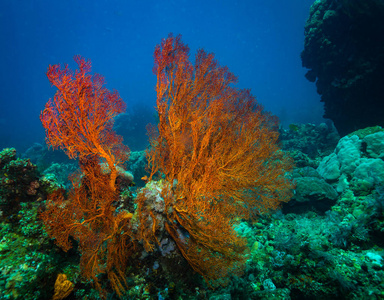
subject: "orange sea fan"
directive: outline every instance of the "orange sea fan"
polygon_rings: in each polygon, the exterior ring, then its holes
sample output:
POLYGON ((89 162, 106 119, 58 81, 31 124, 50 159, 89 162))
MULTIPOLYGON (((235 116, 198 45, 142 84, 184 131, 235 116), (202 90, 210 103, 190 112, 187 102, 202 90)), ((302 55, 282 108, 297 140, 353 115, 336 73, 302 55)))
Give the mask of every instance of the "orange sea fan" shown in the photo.
POLYGON ((157 108, 159 116, 158 129, 149 131, 151 147, 147 155, 151 172, 150 179, 160 172, 168 183, 164 185, 163 194, 168 221, 166 228, 176 241, 181 251, 193 268, 207 279, 215 281, 224 278, 229 271, 240 270, 239 266, 244 259, 241 254, 244 250, 244 241, 236 235, 233 226, 235 219, 250 218, 278 207, 280 203, 288 201, 291 195, 291 184, 284 174, 292 169, 292 160, 278 148, 278 136, 276 118, 264 111, 248 90, 240 90, 233 87, 236 77, 225 67, 221 67, 211 54, 199 49, 193 65, 189 59, 189 49, 181 40, 180 36, 175 37, 171 35, 155 48, 155 65, 153 70, 157 77, 157 108), (188 243, 182 242, 178 232, 180 228, 188 232, 188 243))
POLYGON ((132 214, 123 210, 117 212, 114 203, 118 201, 119 190, 116 185, 117 172, 122 172, 118 165, 125 162, 129 155, 129 149, 122 144, 122 138, 112 130, 113 119, 116 115, 124 110, 125 106, 117 92, 110 92, 103 86, 104 80, 102 76, 89 74, 91 63, 78 55, 74 57, 79 66, 79 70, 74 73, 66 66, 63 70, 59 65, 49 66, 47 74, 49 81, 58 88, 54 99, 47 103, 44 110, 41 114, 41 120, 46 131, 48 145, 63 149, 70 158, 78 157, 81 171, 72 176, 72 188, 66 197, 64 191, 55 191, 48 197, 45 210, 39 214, 46 227, 48 233, 64 251, 68 251, 72 246, 69 237, 77 241, 81 255, 80 265, 83 276, 92 281, 103 297, 105 292, 98 279, 99 273, 106 273, 113 288, 121 296, 126 286, 124 273, 128 259, 135 249, 130 224, 132 214), (109 170, 105 170, 106 163, 109 170))
POLYGON ((105 160, 111 171, 110 185, 113 190, 117 174, 116 166, 128 160, 129 149, 122 144, 122 138, 112 130, 113 118, 125 110, 125 105, 117 91, 111 92, 104 87, 104 79, 100 74, 90 75, 91 63, 78 55, 73 58, 80 68, 74 74, 66 65, 64 69, 59 65, 50 65, 47 72, 47 76, 52 85, 56 86, 58 90, 53 98, 48 101, 40 117, 46 131, 47 143, 55 149, 62 148, 70 158, 86 159, 95 155, 105 160))

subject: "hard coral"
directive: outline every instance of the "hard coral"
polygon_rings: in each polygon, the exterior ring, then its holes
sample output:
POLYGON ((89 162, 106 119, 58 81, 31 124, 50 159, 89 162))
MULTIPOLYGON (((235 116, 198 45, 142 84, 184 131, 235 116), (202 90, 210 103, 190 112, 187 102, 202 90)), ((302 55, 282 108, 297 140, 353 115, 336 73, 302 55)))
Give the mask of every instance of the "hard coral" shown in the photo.
POLYGON ((27 159, 16 158, 16 150, 13 148, 7 148, 0 152, 0 208, 4 215, 9 217, 18 212, 20 208, 20 203, 34 201, 39 198, 40 190, 39 173, 36 166, 27 159))

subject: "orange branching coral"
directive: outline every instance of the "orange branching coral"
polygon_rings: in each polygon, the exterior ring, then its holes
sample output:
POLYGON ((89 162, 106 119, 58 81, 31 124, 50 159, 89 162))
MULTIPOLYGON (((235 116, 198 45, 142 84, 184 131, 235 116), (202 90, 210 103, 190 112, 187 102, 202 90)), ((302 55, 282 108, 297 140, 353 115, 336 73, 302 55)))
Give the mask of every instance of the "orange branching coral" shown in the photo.
POLYGON ((60 148, 64 150, 70 158, 85 158, 95 155, 105 160, 111 172, 110 184, 111 188, 115 188, 115 180, 117 176, 116 166, 128 159, 128 148, 122 144, 122 138, 114 133, 112 126, 114 117, 125 110, 125 105, 117 91, 111 92, 103 86, 104 78, 98 74, 93 75, 88 74, 91 69, 91 62, 79 56, 73 57, 80 69, 74 74, 67 66, 63 69, 58 65, 49 65, 47 76, 52 85, 56 86, 58 90, 54 98, 48 101, 40 117, 47 134, 47 143, 55 149, 60 148))
POLYGON ((130 227, 131 214, 126 211, 117 212, 113 204, 118 200, 118 190, 116 186, 117 166, 128 158, 128 148, 121 143, 122 139, 112 131, 112 118, 123 110, 124 106, 117 92, 111 93, 102 86, 103 78, 98 75, 91 76, 86 74, 90 69, 90 61, 86 62, 83 58, 76 56, 75 59, 81 69, 74 74, 67 67, 63 70, 57 65, 49 67, 47 75, 50 80, 58 89, 54 99, 49 101, 41 115, 41 119, 46 131, 48 144, 55 148, 59 147, 65 150, 70 158, 79 157, 81 172, 72 176, 72 189, 66 198, 63 191, 58 190, 50 195, 46 204, 46 209, 40 215, 45 224, 48 233, 65 252, 72 247, 69 237, 74 238, 79 244, 79 249, 81 253, 81 269, 84 276, 92 281, 103 295, 103 290, 97 277, 101 273, 107 273, 109 279, 112 286, 119 295, 123 293, 125 282, 124 270, 128 259, 134 249, 130 227), (102 166, 108 165, 109 170, 103 170, 102 166))
POLYGON ((124 290, 125 279, 124 272, 129 257, 134 251, 133 237, 130 228, 130 221, 132 216, 129 212, 123 211, 116 213, 113 203, 118 200, 118 194, 109 187, 109 175, 102 173, 98 161, 89 161, 81 164, 82 172, 72 177, 73 187, 66 200, 62 191, 57 191, 50 195, 46 205, 46 210, 39 215, 44 222, 48 233, 64 251, 68 251, 72 246, 69 237, 78 241, 81 254, 80 264, 82 273, 85 278, 92 280, 98 290, 102 292, 102 288, 98 281, 97 276, 101 273, 107 273, 113 288, 121 295, 124 290))
MULTIPOLYGON (((175 37, 171 35, 155 48, 155 64, 153 70, 157 77, 157 106, 159 117, 158 130, 150 129, 151 147, 147 155, 151 171, 150 180, 158 172, 162 173, 167 184, 163 186, 163 195, 168 222, 164 226, 176 241, 181 252, 195 270, 209 280, 224 278, 229 271, 240 270, 243 257, 244 241, 238 237, 233 228, 234 220, 241 218, 248 218, 277 208, 280 203, 290 199, 291 184, 284 175, 292 166, 292 161, 277 147, 278 135, 276 128, 276 119, 262 109, 248 90, 240 90, 231 86, 238 80, 226 67, 220 67, 213 54, 198 50, 194 65, 189 61, 189 49, 181 40, 180 36, 175 37)), ((144 202, 142 193, 138 198, 140 212, 144 202)), ((154 235, 142 234, 144 238, 154 235)))

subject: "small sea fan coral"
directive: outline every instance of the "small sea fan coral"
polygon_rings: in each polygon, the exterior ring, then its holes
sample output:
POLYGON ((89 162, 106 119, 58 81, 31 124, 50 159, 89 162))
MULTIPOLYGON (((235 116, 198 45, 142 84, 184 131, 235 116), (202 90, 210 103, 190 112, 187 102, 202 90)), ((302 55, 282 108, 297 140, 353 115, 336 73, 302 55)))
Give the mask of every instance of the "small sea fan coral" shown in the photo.
POLYGON ((53 100, 48 101, 41 115, 41 120, 46 131, 48 145, 54 148, 62 148, 71 159, 78 156, 81 172, 72 176, 72 189, 66 198, 64 191, 58 190, 49 195, 46 208, 40 215, 45 224, 48 233, 65 252, 72 247, 70 236, 78 242, 81 255, 80 265, 83 276, 93 282, 98 290, 105 296, 103 289, 98 277, 99 273, 106 273, 112 286, 120 296, 126 286, 124 271, 128 258, 133 251, 133 247, 130 226, 131 213, 123 210, 117 212, 114 204, 118 199, 117 176, 125 171, 117 166, 126 161, 129 155, 129 149, 122 144, 122 138, 112 130, 113 118, 119 113, 124 111, 125 106, 117 92, 111 92, 104 87, 104 78, 98 74, 90 76, 91 62, 79 56, 74 57, 79 66, 79 70, 74 73, 67 67, 63 69, 58 65, 49 66, 47 74, 49 80, 58 90, 53 100))
POLYGON ((74 58, 80 69, 74 73, 67 66, 63 68, 59 65, 49 65, 47 76, 52 85, 56 86, 58 90, 55 95, 54 99, 50 99, 46 104, 45 108, 41 114, 40 118, 46 131, 47 143, 55 149, 62 148, 70 158, 89 159, 94 155, 106 161, 111 173, 110 187, 115 190, 115 180, 117 176, 116 166, 128 160, 129 149, 122 144, 122 138, 112 130, 114 117, 125 110, 125 105, 117 91, 111 92, 104 87, 104 79, 100 74, 90 75, 91 62, 77 55, 74 58))

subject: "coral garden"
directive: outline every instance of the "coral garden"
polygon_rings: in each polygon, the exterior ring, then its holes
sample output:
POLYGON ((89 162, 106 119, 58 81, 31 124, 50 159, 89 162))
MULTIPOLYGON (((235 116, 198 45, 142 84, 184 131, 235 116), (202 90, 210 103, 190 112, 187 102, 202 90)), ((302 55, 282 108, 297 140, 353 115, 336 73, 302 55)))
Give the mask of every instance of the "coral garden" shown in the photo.
MULTIPOLYGON (((353 133, 339 140, 335 146, 323 149, 314 154, 311 147, 304 148, 301 136, 311 130, 320 145, 331 136, 334 141, 338 134, 324 125, 296 124, 297 128, 281 131, 282 141, 295 158, 298 166, 292 172, 296 187, 293 199, 274 213, 259 216, 255 221, 240 221, 234 225, 235 231, 246 240, 245 269, 242 275, 231 277, 227 285, 212 289, 189 265, 180 252, 175 241, 164 231, 158 230, 160 242, 153 251, 147 252, 143 246, 131 260, 125 272, 127 284, 125 292, 120 299, 345 299, 379 299, 383 298, 384 276, 383 244, 384 226, 384 175, 383 171, 384 141, 384 131, 381 127, 367 128, 353 133)), ((17 158, 15 149, 5 149, 0 153, 1 165, 1 191, 0 292, 1 299, 51 299, 58 290, 59 276, 66 276, 68 294, 57 295, 55 299, 99 299, 99 294, 92 283, 82 276, 80 266, 80 253, 77 245, 67 252, 62 251, 45 233, 44 226, 38 214, 48 194, 62 186, 56 179, 55 168, 48 168, 52 173, 38 171, 38 167, 26 159, 17 158)), ((164 205, 160 192, 162 184, 152 182, 146 185, 149 202, 157 216, 162 216, 164 205)), ((126 186, 120 193, 118 205, 134 211, 134 208, 123 206, 136 196, 137 188, 126 186)), ((144 153, 132 153, 129 168, 130 173, 145 172, 141 163, 135 163, 145 159, 144 153)), ((119 299, 107 285, 108 299, 119 299)), ((106 283, 102 273, 99 281, 106 283)))
POLYGON ((79 69, 74 72, 59 65, 49 66, 47 74, 50 81, 57 89, 54 99, 49 100, 41 114, 41 120, 46 132, 48 147, 63 150, 68 157, 56 156, 38 143, 19 156, 13 148, 2 149, 0 156, 0 299, 210 299, 384 299, 384 129, 379 126, 357 130, 340 138, 333 125, 291 124, 288 129, 279 128, 276 118, 261 107, 249 91, 235 88, 236 78, 226 67, 220 66, 212 54, 199 49, 193 64, 189 57, 189 48, 177 37, 171 35, 155 48, 155 65, 158 125, 148 127, 149 146, 146 151, 131 152, 114 130, 114 117, 123 112, 125 105, 117 92, 106 89, 102 75, 91 75, 91 62, 79 56, 74 56, 79 69))

